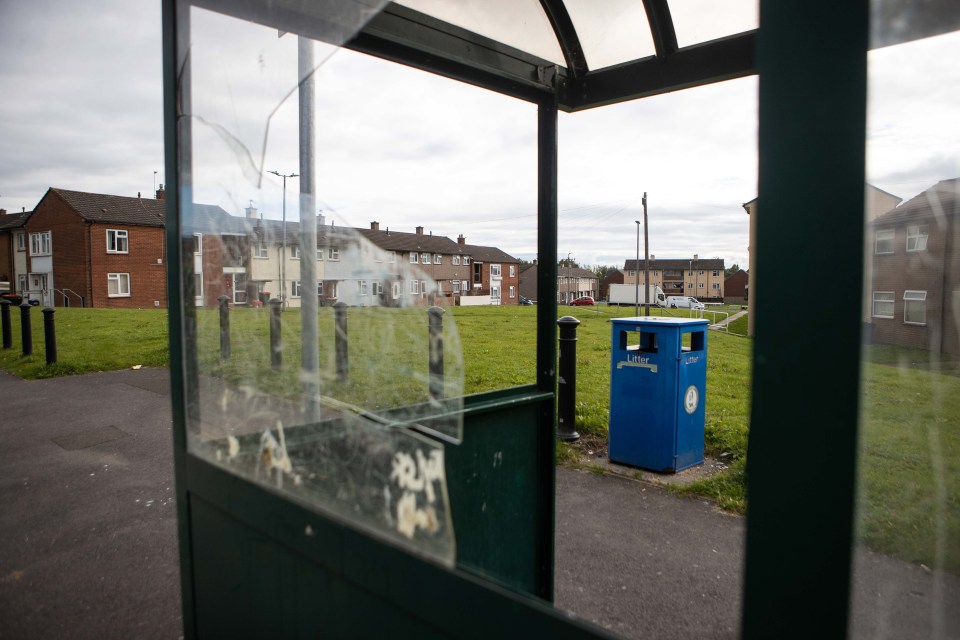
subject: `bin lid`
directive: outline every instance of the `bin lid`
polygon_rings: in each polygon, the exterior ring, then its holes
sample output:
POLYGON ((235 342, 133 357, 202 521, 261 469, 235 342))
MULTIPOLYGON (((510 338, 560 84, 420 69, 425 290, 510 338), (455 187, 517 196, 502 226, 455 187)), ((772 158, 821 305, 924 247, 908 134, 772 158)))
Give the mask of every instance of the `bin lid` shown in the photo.
POLYGON ((642 317, 635 317, 615 318, 610 321, 616 324, 659 326, 680 326, 703 325, 709 325, 709 321, 705 319, 695 318, 669 317, 652 316, 648 317, 640 316, 642 317))

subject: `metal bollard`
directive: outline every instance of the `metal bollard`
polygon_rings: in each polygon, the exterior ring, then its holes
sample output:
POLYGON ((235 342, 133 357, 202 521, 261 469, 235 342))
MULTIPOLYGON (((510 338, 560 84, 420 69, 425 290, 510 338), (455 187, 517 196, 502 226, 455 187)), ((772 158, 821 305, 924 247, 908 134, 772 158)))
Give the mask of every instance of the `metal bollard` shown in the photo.
POLYGON ((282 363, 281 324, 280 320, 281 304, 281 300, 274 298, 269 301, 270 307, 270 339, 271 367, 274 369, 279 369, 282 363))
POLYGON ((8 349, 12 347, 12 336, 10 310, 11 302, 7 300, 2 300, 0 303, 0 324, 2 324, 2 349, 8 349))
POLYGON ((28 356, 32 355, 32 331, 30 317, 30 313, 31 305, 24 301, 20 306, 21 312, 21 326, 22 356, 28 356))
POLYGON ((221 361, 229 360, 231 354, 230 333, 229 303, 230 297, 223 295, 218 298, 219 304, 220 332, 220 357, 221 361))
POLYGON ((557 321, 559 329, 558 415, 557 438, 566 441, 576 441, 581 437, 575 429, 576 383, 576 333, 580 320, 570 316, 564 316, 557 321))
POLYGON ((336 373, 338 381, 346 381, 349 373, 349 368, 347 319, 346 310, 348 306, 345 302, 338 302, 334 304, 335 322, 335 349, 336 373))
POLYGON ((47 365, 53 364, 57 362, 57 353, 55 327, 54 315, 55 309, 51 307, 47 307, 42 310, 44 317, 44 333, 46 360, 47 365))
POLYGON ((444 364, 443 341, 443 319, 444 311, 441 307, 433 306, 428 309, 429 345, 429 397, 436 400, 442 399, 444 395, 444 364))

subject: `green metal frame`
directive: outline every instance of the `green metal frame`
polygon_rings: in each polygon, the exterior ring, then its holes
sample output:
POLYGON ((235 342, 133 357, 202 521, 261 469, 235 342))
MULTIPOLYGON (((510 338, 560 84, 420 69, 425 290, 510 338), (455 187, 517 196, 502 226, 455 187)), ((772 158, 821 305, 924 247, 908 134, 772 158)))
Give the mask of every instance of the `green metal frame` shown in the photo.
MULTIPOLYGON (((535 425, 515 442, 530 449, 528 464, 543 482, 535 485, 532 536, 519 556, 487 554, 480 536, 464 535, 461 567, 452 571, 374 539, 188 455, 183 427, 190 404, 190 367, 183 353, 183 338, 190 333, 190 315, 182 300, 178 205, 181 195, 178 160, 188 149, 189 127, 178 130, 176 91, 180 80, 174 37, 185 0, 164 0, 164 72, 166 133, 171 363, 175 458, 186 635, 300 636, 324 629, 334 635, 370 635, 603 637, 601 630, 582 626, 518 591, 550 600, 553 580, 554 450, 556 355, 557 114, 760 72, 760 161, 756 291, 757 325, 754 353, 743 637, 844 637, 847 631, 859 392, 860 311, 868 11, 866 0, 838 4, 824 0, 761 0, 761 31, 678 50, 666 0, 646 0, 658 56, 595 72, 588 70, 563 2, 542 0, 563 47, 569 68, 563 68, 392 4, 348 45, 353 48, 538 104, 539 289, 536 385, 473 398, 467 404, 467 422, 477 425, 475 448, 451 454, 464 472, 490 451, 501 411, 535 425), (773 283, 800 286, 829 278, 849 294, 822 302, 822 322, 800 332, 778 308, 773 283), (816 246, 821 257, 799 274, 779 260, 816 246), (805 474, 782 474, 791 461, 804 465, 805 474), (509 568, 519 561, 526 569, 518 573, 509 568)), ((255 15, 256 1, 199 0, 196 4, 236 15, 255 15)), ((479 494, 494 488, 495 478, 474 487, 455 477, 457 500, 475 505, 479 494)), ((293 2, 275 1, 282 23, 307 35, 293 2)), ((474 511, 455 514, 457 530, 484 525, 474 511)), ((930 27, 940 32, 958 28, 941 22, 930 27)))

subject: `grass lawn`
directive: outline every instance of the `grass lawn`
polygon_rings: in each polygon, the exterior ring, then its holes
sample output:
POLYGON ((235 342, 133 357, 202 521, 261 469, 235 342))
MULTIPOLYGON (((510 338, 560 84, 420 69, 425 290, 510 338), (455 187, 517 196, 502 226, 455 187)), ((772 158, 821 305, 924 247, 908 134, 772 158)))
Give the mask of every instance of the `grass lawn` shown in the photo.
MULTIPOLYGON (((871 548, 897 557, 960 574, 960 358, 933 358, 928 352, 873 346, 865 351, 859 480, 858 536, 871 548)), ((21 357, 19 309, 12 309, 14 348, 0 352, 0 368, 24 378, 40 378, 125 368, 136 365, 163 367, 169 362, 165 311, 58 309, 56 313, 59 364, 45 366, 42 315, 37 307, 31 313, 34 341, 34 356, 21 357)), ((748 434, 751 340, 737 335, 733 326, 730 333, 709 332, 705 436, 707 453, 732 461, 729 470, 681 490, 707 496, 728 510, 743 511, 746 501, 744 469, 748 434)), ((452 309, 463 350, 464 393, 473 393, 535 382, 536 306, 512 307, 460 307, 452 309)), ((294 368, 298 363, 299 311, 284 313, 285 367, 280 373, 269 369, 267 311, 242 309, 231 315, 235 335, 231 362, 219 364, 216 310, 198 310, 202 370, 230 379, 253 374, 264 387, 280 393, 296 393, 294 368)), ((558 314, 578 317, 577 430, 586 435, 606 439, 608 410, 610 317, 634 316, 634 308, 601 307, 561 307, 558 314)), ((358 401, 394 404, 419 400, 426 368, 423 343, 412 341, 403 346, 410 351, 409 379, 400 391, 411 389, 410 379, 420 391, 396 396, 382 392, 384 382, 368 375, 341 392, 359 394, 358 401), (379 397, 362 396, 375 388, 379 397)), ((395 330, 376 325, 376 316, 363 309, 350 309, 351 358, 397 343, 395 330)), ((332 371, 331 310, 320 309, 321 367, 332 371)), ((447 371, 455 370, 459 362, 452 354, 453 337, 448 337, 447 371)), ((418 334, 421 317, 414 312, 412 322, 407 335, 418 334)), ((685 309, 653 312, 684 317, 685 309)), ((558 444, 558 455, 563 461, 566 445, 558 444)))

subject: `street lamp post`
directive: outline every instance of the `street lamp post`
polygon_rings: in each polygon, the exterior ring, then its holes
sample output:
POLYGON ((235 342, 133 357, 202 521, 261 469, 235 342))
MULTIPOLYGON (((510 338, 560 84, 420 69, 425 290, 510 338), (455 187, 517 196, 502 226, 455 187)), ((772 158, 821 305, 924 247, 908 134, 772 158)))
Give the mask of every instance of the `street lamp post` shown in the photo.
POLYGON ((286 174, 282 174, 276 171, 269 171, 267 172, 283 178, 282 222, 282 241, 280 255, 280 286, 281 290, 280 295, 281 309, 285 308, 286 293, 285 284, 285 259, 286 237, 286 182, 287 178, 299 177, 299 174, 294 173, 286 174))
MULTIPOLYGON (((636 220, 635 222, 637 226, 636 241, 636 251, 635 274, 636 278, 635 281, 636 285, 635 296, 635 316, 639 317, 639 249, 640 221, 636 220)), ((645 283, 648 291, 650 287, 645 283)))

